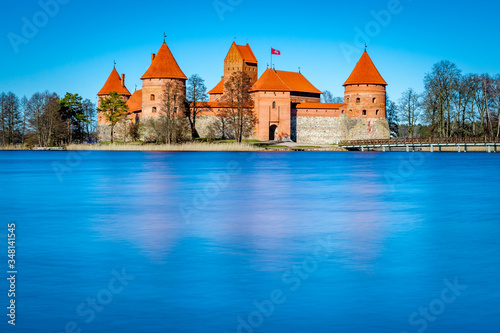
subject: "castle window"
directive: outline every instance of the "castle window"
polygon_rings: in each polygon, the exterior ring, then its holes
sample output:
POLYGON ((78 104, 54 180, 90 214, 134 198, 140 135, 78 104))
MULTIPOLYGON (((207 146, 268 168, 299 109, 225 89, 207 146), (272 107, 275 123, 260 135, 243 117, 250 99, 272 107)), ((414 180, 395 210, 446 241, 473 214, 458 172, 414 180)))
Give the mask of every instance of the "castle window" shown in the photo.
POLYGON ((275 109, 276 107, 276 103, 277 102, 273 101, 272 108, 275 109))
POLYGON ((155 101, 155 95, 153 94, 150 95, 150 100, 153 101, 155 101))
POLYGON ((376 110, 376 115, 380 114, 379 113, 379 110, 376 110))
POLYGON ((376 98, 373 98, 372 102, 375 103, 376 103, 376 98))
POLYGON ((359 103, 357 104, 361 103, 361 99, 359 98, 357 98, 356 101, 356 103, 359 103))
POLYGON ((152 108, 152 113, 156 113, 157 112, 157 108, 155 107, 152 108))
POLYGON ((350 100, 350 98, 347 98, 347 102, 351 101, 350 100))
POLYGON ((351 113, 352 113, 352 109, 348 111, 350 112, 351 113))
POLYGON ((366 116, 367 115, 367 111, 365 110, 363 110, 363 116, 366 116))

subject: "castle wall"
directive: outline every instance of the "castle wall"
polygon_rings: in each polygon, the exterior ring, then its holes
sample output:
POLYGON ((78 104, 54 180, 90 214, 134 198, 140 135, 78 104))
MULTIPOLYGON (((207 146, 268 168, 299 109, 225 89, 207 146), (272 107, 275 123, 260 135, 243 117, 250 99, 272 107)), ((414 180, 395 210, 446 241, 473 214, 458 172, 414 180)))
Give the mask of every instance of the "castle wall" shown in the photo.
MULTIPOLYGON (((122 142, 131 140, 130 135, 130 121, 125 120, 118 123, 114 126, 113 137, 114 141, 118 141, 122 142)), ((106 142, 111 140, 111 126, 108 124, 98 124, 96 128, 97 136, 98 141, 102 142, 106 142)))
POLYGON ((379 139, 388 139, 390 135, 388 123, 386 119, 370 118, 363 119, 355 118, 350 118, 345 115, 339 116, 306 116, 298 114, 299 115, 293 115, 291 120, 292 140, 301 144, 336 144, 341 141, 348 140, 379 139))
POLYGON ((212 102, 221 102, 222 100, 223 94, 210 94, 209 101, 212 102))

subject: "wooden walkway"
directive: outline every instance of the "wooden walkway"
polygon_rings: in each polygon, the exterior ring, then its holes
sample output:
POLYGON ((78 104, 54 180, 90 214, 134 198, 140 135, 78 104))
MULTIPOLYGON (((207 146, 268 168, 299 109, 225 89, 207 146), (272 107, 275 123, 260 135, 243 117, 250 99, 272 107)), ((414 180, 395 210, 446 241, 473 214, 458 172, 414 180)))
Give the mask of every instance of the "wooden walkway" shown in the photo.
POLYGON ((406 149, 407 152, 414 151, 419 148, 429 147, 431 152, 437 151, 441 151, 443 147, 456 147, 458 152, 467 152, 467 147, 486 147, 488 152, 497 152, 497 147, 500 147, 500 137, 466 137, 464 138, 432 138, 424 139, 420 138, 416 139, 398 139, 376 140, 356 140, 340 142, 339 145, 348 150, 366 151, 375 150, 388 151, 406 149))

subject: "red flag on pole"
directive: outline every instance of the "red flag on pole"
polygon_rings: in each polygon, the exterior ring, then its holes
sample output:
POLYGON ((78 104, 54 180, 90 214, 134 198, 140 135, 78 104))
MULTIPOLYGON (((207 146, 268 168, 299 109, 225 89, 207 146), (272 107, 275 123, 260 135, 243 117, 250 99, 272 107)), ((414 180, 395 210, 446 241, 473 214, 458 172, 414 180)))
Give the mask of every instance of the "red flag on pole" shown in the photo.
POLYGON ((272 54, 275 55, 281 55, 281 52, 280 51, 273 48, 272 49, 272 54))

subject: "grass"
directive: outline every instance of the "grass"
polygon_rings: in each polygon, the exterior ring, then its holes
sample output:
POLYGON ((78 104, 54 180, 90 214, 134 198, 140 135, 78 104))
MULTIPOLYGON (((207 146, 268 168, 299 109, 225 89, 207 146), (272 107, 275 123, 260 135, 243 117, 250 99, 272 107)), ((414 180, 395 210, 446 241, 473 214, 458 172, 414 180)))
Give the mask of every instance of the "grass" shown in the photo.
POLYGON ((25 146, 21 145, 9 145, 1 146, 0 144, 0 150, 24 150, 29 149, 25 146))
POLYGON ((282 145, 260 145, 257 147, 266 148, 289 148, 289 147, 282 145))
POLYGON ((316 149, 320 149, 323 147, 315 146, 297 146, 294 148, 311 148, 316 149))
POLYGON ((229 143, 207 143, 189 142, 191 143, 175 144, 122 144, 118 143, 110 144, 71 144, 66 147, 67 150, 89 150, 112 151, 240 151, 244 152, 251 151, 260 151, 264 150, 253 145, 242 143, 243 144, 229 143))

